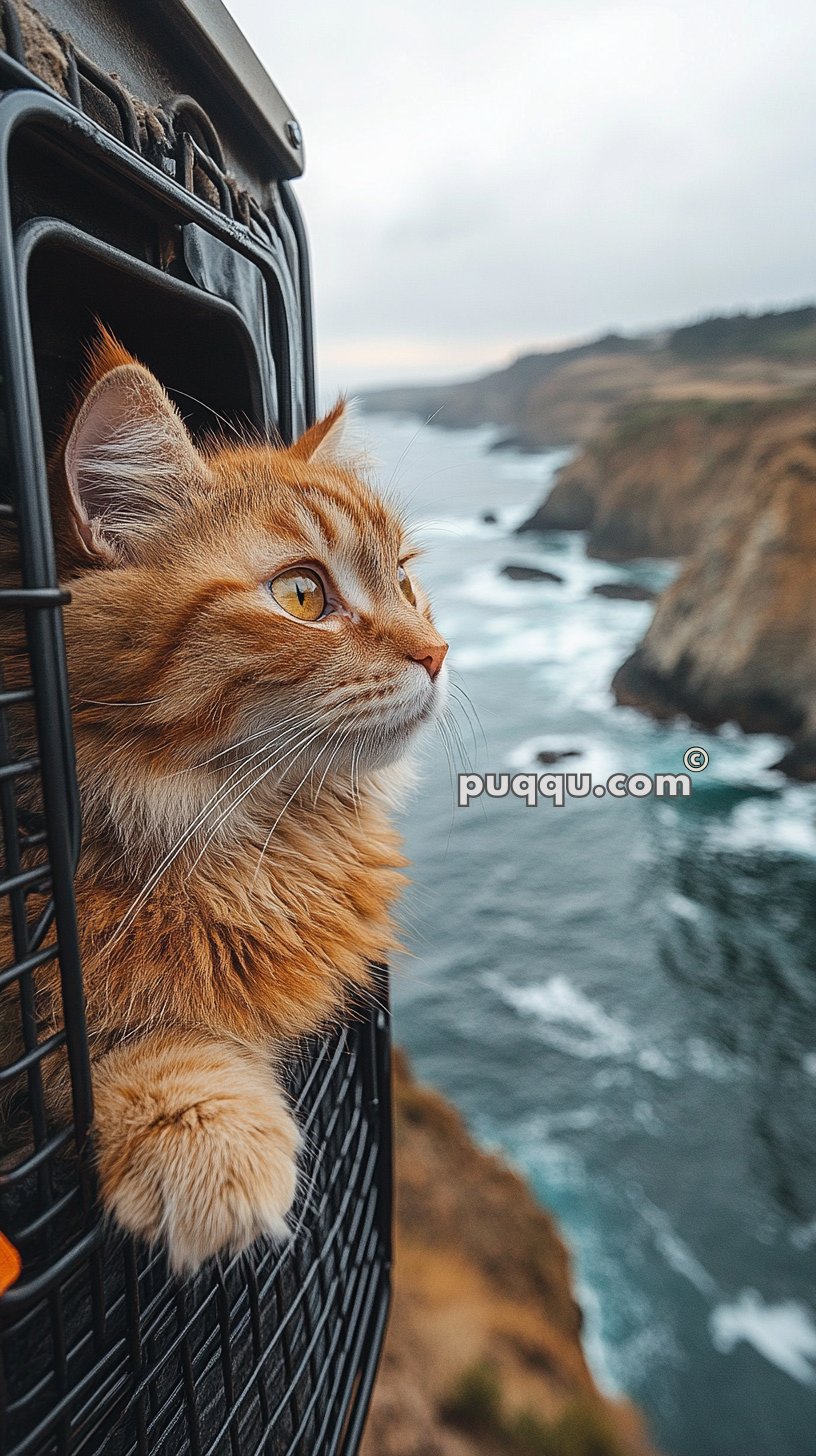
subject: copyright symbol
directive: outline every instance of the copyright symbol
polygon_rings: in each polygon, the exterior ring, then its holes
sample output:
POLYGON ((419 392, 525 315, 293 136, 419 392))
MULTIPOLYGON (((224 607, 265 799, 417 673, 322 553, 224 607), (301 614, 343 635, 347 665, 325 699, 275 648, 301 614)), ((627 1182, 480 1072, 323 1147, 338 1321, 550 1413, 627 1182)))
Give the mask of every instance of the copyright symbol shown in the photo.
POLYGON ((708 766, 709 760, 709 755, 707 751, 700 747, 691 747, 684 752, 683 763, 686 769, 695 773, 702 771, 708 766))

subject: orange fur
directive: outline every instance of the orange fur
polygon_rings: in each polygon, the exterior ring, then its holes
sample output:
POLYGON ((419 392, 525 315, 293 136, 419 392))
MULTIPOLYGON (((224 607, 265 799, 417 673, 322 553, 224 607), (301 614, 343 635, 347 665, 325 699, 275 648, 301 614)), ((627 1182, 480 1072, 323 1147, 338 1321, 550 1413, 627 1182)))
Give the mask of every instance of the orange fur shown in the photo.
POLYGON ((89 350, 84 382, 85 392, 90 392, 91 388, 115 368, 130 365, 135 362, 133 356, 101 322, 98 326, 98 333, 89 350))
MULTIPOLYGON (((343 419, 342 403, 290 449, 219 442, 197 451, 157 381, 104 330, 91 358, 86 386, 51 466, 52 498, 60 571, 73 596, 64 618, 85 833, 76 887, 97 1106, 96 1138, 105 1205, 134 1233, 167 1241, 175 1268, 188 1270, 222 1247, 241 1248, 261 1231, 280 1234, 294 1189, 295 1128, 270 1067, 279 1044, 343 1016, 351 990, 365 991, 370 965, 395 945, 390 913, 404 862, 386 808, 387 779, 420 721, 436 712, 444 647, 418 586, 416 607, 400 592, 396 568, 408 549, 401 520, 333 450, 343 419), (333 610, 317 623, 298 622, 277 609, 265 584, 277 571, 298 565, 319 571, 333 610)), ((43 966, 36 977, 38 1030, 45 1037, 61 1023, 58 971, 43 966)), ((51 1107, 63 1116, 68 1107, 64 1066, 52 1058, 43 1068, 51 1107)), ((4 642, 4 674, 10 687, 25 671, 23 643, 4 642)), ((6 930, 4 964, 12 958, 6 930)))
POLYGON ((131 1233, 154 1240, 165 1237, 176 1273, 192 1271, 209 1255, 224 1247, 235 1253, 263 1234, 280 1237, 286 1233, 285 1214, 295 1193, 296 1128, 270 1069, 259 1054, 201 1037, 157 1037, 115 1050, 98 1064, 96 1074, 97 1141, 101 1194, 111 1214, 131 1233))

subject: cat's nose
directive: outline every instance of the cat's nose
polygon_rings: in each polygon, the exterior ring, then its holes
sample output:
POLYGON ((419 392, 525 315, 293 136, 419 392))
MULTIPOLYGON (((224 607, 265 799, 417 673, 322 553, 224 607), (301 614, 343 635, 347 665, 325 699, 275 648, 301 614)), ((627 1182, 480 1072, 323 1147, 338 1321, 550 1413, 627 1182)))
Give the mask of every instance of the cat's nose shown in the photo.
POLYGON ((436 678, 441 668, 448 651, 448 644, 442 641, 434 644, 422 655, 422 647, 411 654, 418 663, 425 668, 432 680, 436 678))

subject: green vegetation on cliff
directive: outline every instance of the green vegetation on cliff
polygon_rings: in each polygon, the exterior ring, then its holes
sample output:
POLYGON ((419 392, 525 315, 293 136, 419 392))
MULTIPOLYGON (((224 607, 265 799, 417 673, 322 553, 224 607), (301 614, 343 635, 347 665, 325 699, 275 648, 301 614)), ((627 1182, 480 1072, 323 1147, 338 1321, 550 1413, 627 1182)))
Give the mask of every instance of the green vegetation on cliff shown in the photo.
POLYGON ((597 1405, 580 1398, 572 1401, 556 1419, 545 1421, 531 1409, 523 1409, 511 1415, 506 1411, 500 1375, 496 1367, 488 1362, 479 1362, 463 1372, 441 1407, 442 1420, 467 1434, 483 1439, 492 1439, 507 1456, 625 1456, 625 1450, 607 1415, 597 1405))
POLYGON ((747 355, 762 357, 816 357, 816 305, 807 305, 794 309, 769 311, 759 314, 741 313, 730 316, 714 316, 674 329, 669 338, 668 346, 680 358, 699 360, 747 355))

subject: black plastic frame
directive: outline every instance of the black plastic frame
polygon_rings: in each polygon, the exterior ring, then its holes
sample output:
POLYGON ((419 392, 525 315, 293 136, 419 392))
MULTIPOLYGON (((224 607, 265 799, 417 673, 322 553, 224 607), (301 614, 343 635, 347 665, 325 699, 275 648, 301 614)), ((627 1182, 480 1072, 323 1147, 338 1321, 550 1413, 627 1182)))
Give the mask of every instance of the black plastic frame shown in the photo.
POLYGON ((358 1445, 383 1338, 390 1297, 391 1183, 389 1028, 386 973, 377 974, 376 996, 343 1031, 300 1048, 290 1067, 290 1090, 309 1144, 292 1242, 283 1250, 261 1245, 248 1256, 212 1266, 186 1286, 169 1277, 163 1257, 103 1228, 96 1202, 91 1137, 93 1108, 72 878, 82 838, 61 624, 66 599, 57 578, 49 511, 44 444, 27 298, 28 267, 39 245, 59 241, 212 314, 239 334, 256 379, 251 392, 255 422, 291 439, 315 416, 308 255, 301 216, 287 183, 280 183, 278 216, 252 205, 250 223, 236 221, 223 186, 217 189, 223 211, 209 205, 43 86, 12 56, 0 53, 0 364, 11 476, 0 509, 16 525, 20 581, 0 588, 0 611, 22 614, 27 634, 30 688, 9 693, 0 678, 0 811, 4 850, 0 897, 8 900, 14 932, 14 962, 0 969, 0 995, 19 987, 24 1053, 0 1069, 0 1085, 25 1076, 32 1149, 0 1163, 0 1228, 22 1246, 23 1276, 0 1299, 0 1444, 6 1456, 78 1452, 149 1456, 247 1456, 251 1452, 353 1455, 358 1445), (15 136, 32 132, 106 184, 135 195, 180 232, 192 226, 252 263, 279 304, 276 368, 266 356, 256 328, 232 303, 122 252, 62 218, 39 217, 15 227, 8 160, 15 136), (33 980, 40 965, 59 956, 64 1027, 52 1044, 39 1045, 33 1015, 33 980), (56 1134, 45 1123, 39 1067, 45 1055, 68 1055, 74 1122, 56 1134), (34 710, 39 750, 36 760, 16 759, 5 721, 24 701, 34 710), (25 783, 37 788, 42 822, 24 823, 16 789, 25 783), (47 846, 47 863, 25 868, 25 853, 39 844, 47 846), (48 883, 48 904, 32 918, 29 900, 48 883))

